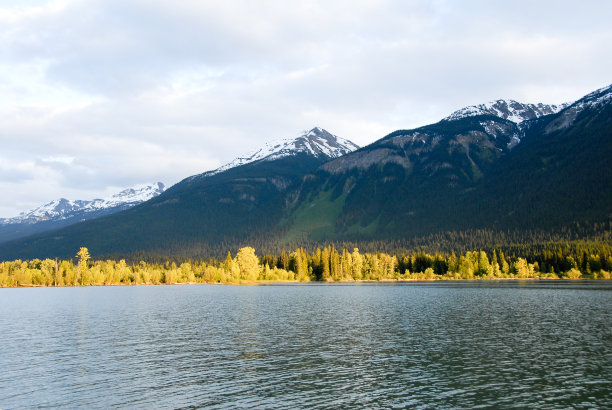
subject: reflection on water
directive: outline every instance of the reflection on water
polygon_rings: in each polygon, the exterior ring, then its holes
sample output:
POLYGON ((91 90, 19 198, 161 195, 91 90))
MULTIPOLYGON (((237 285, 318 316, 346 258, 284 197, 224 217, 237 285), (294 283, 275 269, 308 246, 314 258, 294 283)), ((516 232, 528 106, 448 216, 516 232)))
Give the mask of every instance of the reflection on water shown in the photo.
POLYGON ((79 407, 174 407, 197 406, 222 407, 472 407, 477 405, 531 407, 612 407, 612 284, 606 281, 540 282, 501 281, 391 284, 239 286, 172 286, 0 289, 0 332, 3 342, 0 351, 0 408, 44 406, 79 407))

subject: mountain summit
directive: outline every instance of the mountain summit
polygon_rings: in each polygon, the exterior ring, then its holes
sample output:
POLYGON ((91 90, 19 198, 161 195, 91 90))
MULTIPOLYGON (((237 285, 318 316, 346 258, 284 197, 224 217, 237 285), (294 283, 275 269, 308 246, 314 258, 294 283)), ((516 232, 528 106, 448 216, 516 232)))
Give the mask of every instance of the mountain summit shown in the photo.
POLYGON ((348 140, 338 137, 319 127, 316 127, 310 130, 302 132, 302 134, 296 138, 285 138, 266 143, 263 147, 237 158, 230 162, 212 171, 206 172, 194 177, 207 176, 211 176, 236 167, 259 161, 271 161, 300 154, 306 154, 318 158, 326 160, 336 158, 358 149, 360 147, 348 140))

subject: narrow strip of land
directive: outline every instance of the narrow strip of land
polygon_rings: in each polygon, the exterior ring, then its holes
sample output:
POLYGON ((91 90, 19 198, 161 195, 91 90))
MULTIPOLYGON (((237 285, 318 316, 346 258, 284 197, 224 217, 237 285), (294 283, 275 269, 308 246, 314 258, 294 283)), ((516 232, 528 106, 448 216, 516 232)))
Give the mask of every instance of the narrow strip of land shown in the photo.
POLYGON ((0 263, 0 287, 128 285, 149 284, 236 283, 295 282, 322 281, 327 282, 358 281, 458 280, 537 279, 612 279, 612 251, 610 246, 601 245, 595 252, 589 252, 576 248, 566 248, 553 252, 546 250, 529 258, 505 255, 501 252, 470 251, 458 256, 454 253, 431 255, 423 252, 401 255, 392 255, 382 252, 361 254, 358 249, 340 251, 330 246, 310 252, 300 249, 278 255, 257 256, 254 249, 250 247, 241 248, 233 258, 229 252, 224 260, 193 261, 156 263, 142 261, 130 264, 123 260, 92 260, 87 249, 81 247, 74 260, 37 259, 26 261, 17 260, 0 263))

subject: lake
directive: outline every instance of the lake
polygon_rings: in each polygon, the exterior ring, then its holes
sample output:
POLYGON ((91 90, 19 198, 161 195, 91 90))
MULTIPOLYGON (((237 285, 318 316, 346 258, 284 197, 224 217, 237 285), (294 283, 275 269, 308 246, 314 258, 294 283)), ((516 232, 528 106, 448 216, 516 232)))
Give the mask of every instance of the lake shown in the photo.
POLYGON ((608 281, 484 281, 480 282, 433 282, 361 284, 305 284, 242 286, 218 285, 0 289, 0 408, 47 407, 144 407, 167 408, 190 407, 232 408, 239 407, 292 408, 383 407, 451 408, 475 406, 565 408, 612 408, 612 283, 608 281))

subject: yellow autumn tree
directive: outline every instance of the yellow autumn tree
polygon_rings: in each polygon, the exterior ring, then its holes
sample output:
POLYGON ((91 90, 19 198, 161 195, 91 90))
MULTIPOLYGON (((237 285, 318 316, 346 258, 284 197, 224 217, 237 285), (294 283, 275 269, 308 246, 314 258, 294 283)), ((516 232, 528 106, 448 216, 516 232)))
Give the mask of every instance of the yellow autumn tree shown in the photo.
POLYGON ((240 271, 240 279, 242 280, 253 281, 257 280, 260 272, 259 258, 255 254, 255 249, 251 247, 244 247, 239 249, 235 261, 240 271))
POLYGON ((82 285, 82 279, 83 275, 87 268, 87 263, 90 258, 89 250, 85 247, 81 247, 79 251, 76 256, 79 259, 77 269, 77 274, 75 278, 75 284, 74 282, 75 287, 80 279, 82 285))

